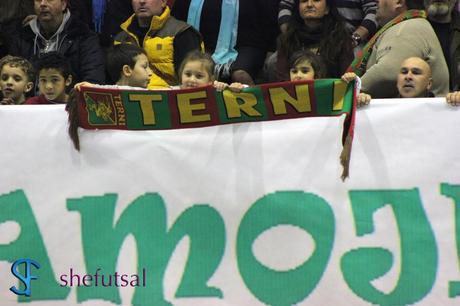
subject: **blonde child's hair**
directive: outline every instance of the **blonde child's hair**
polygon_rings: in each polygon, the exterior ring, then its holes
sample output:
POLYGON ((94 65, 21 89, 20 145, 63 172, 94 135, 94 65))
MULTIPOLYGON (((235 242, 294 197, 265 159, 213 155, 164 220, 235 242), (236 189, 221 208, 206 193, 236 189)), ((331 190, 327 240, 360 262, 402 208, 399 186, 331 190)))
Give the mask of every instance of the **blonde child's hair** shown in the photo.
POLYGON ((30 82, 34 83, 35 81, 35 73, 34 69, 32 65, 29 61, 24 58, 15 56, 8 55, 0 59, 0 72, 2 71, 4 66, 8 65, 12 67, 19 68, 25 73, 28 79, 27 81, 30 82))
POLYGON ((194 61, 198 61, 202 63, 204 67, 210 78, 210 81, 214 81, 215 79, 214 71, 215 67, 215 63, 213 59, 210 54, 201 52, 202 51, 197 50, 193 50, 188 53, 183 60, 179 68, 178 72, 179 82, 182 83, 182 75, 185 65, 189 62, 194 61))

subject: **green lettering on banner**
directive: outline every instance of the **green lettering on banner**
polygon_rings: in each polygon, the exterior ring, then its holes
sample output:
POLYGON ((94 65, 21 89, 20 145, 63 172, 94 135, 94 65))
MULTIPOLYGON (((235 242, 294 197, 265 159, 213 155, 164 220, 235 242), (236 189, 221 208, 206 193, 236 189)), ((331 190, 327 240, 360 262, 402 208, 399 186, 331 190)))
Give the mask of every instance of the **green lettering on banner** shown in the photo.
POLYGON ((382 276, 389 271, 393 264, 393 256, 387 249, 366 247, 355 249, 344 254, 341 261, 341 268, 346 282, 353 292, 365 300, 374 304, 383 305, 405 305, 412 304, 420 300, 430 292, 435 281, 438 262, 437 249, 434 234, 426 215, 420 197, 419 190, 415 188, 410 190, 374 190, 349 191, 356 228, 357 236, 363 236, 374 232, 373 216, 376 211, 388 204, 392 208, 398 228, 400 237, 401 259, 400 275, 396 286, 392 292, 386 294, 374 287, 371 281, 382 276))
POLYGON ((299 191, 286 191, 269 194, 256 201, 246 213, 242 220, 238 230, 237 243, 237 254, 239 271, 247 287, 253 295, 266 304, 283 306, 293 304, 303 300, 314 290, 321 278, 327 265, 331 252, 334 238, 335 222, 332 209, 324 199, 316 195, 299 191), (315 242, 315 250, 309 259, 295 269, 284 271, 276 271, 260 263, 255 257, 252 251, 252 246, 256 238, 271 228, 279 225, 291 225, 296 226, 311 234, 315 242))
MULTIPOLYGON (((171 304, 165 300, 163 292, 163 281, 166 268, 175 248, 182 238, 188 235, 190 239, 190 248, 189 255, 180 285, 176 293, 177 297, 190 297, 194 296, 209 297, 223 297, 220 289, 207 286, 207 282, 217 268, 222 258, 225 245, 225 227, 223 219, 217 211, 208 205, 194 205, 182 213, 168 233, 165 203, 161 196, 155 193, 146 193, 133 201, 124 211, 114 226, 114 214, 117 195, 109 194, 102 196, 84 197, 80 199, 69 199, 67 205, 69 211, 77 211, 81 214, 82 222, 82 238, 87 272, 91 273, 100 267, 105 274, 111 274, 115 272, 117 260, 123 241, 129 234, 133 235, 136 241, 138 260, 138 270, 145 268, 147 276, 146 288, 136 289, 132 301, 132 305, 153 305, 158 306, 171 304), (206 256, 202 253, 206 250, 206 256)), ((79 302, 95 299, 102 299, 121 304, 118 288, 113 287, 100 287, 93 286, 77 288, 77 298, 79 302)))
POLYGON ((0 261, 5 260, 11 263, 20 258, 29 258, 34 260, 40 264, 40 269, 33 269, 32 274, 38 276, 38 280, 33 282, 33 293, 29 298, 21 296, 17 299, 21 302, 27 301, 48 300, 65 300, 71 289, 63 287, 60 287, 55 278, 53 270, 39 229, 29 202, 23 190, 19 190, 6 194, 0 196, 0 224, 5 222, 12 221, 18 223, 20 227, 20 234, 17 240, 6 245, 0 245, 0 261))
MULTIPOLYGON (((452 185, 445 183, 441 183, 441 194, 454 200, 455 218, 456 245, 457 249, 457 256, 460 263, 460 185, 452 185)), ((455 297, 460 296, 460 281, 449 281, 449 297, 455 297)))

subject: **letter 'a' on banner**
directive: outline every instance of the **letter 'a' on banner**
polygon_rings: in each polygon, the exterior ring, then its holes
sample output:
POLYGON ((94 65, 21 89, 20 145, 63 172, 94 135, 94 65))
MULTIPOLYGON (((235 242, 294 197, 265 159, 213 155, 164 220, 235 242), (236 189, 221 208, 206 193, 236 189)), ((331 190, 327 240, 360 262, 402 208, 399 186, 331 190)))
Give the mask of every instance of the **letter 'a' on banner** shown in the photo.
POLYGON ((356 81, 346 83, 338 79, 320 79, 322 80, 274 83, 245 88, 240 92, 236 93, 229 90, 217 91, 211 85, 190 89, 156 90, 118 88, 114 86, 83 86, 80 91, 73 91, 67 107, 69 115, 69 134, 76 149, 80 150, 78 127, 86 129, 152 130, 195 128, 235 123, 292 119, 308 117, 325 117, 346 115, 343 128, 342 139, 343 150, 339 158, 343 167, 342 180, 348 177, 356 109, 356 99, 359 89, 356 81))

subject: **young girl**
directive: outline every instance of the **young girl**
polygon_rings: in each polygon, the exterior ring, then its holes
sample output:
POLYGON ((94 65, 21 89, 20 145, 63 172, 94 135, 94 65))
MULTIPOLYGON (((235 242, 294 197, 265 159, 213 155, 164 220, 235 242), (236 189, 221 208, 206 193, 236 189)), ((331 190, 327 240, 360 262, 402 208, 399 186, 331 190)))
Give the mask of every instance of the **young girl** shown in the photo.
POLYGON ((189 52, 181 63, 178 74, 180 79, 180 89, 193 88, 212 84, 217 90, 221 91, 228 88, 230 91, 239 92, 243 88, 248 86, 240 83, 233 83, 229 84, 215 80, 214 71, 215 62, 209 54, 200 52, 199 50, 189 52))
POLYGON ((316 79, 325 78, 325 73, 326 69, 320 57, 312 52, 308 50, 301 50, 296 52, 289 58, 289 64, 290 81, 307 80, 312 80, 316 79))
MULTIPOLYGON (((294 53, 289 60, 290 74, 290 81, 309 80, 319 79, 325 77, 325 67, 320 57, 312 52, 307 50, 302 50, 294 53)), ((370 95, 361 92, 358 96, 358 101, 357 106, 360 107, 369 104, 371 97, 370 95)), ((356 78, 356 74, 349 72, 342 75, 341 79, 348 83, 356 78)))

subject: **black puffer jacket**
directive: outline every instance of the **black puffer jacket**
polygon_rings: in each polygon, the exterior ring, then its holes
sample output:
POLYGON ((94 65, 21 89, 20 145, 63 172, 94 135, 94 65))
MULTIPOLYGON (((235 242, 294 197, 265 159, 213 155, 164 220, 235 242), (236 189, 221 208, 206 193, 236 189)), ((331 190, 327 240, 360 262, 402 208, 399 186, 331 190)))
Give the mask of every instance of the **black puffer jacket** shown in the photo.
MULTIPOLYGON (((72 16, 71 15, 58 37, 58 52, 67 58, 69 61, 75 77, 75 82, 87 81, 93 83, 104 84, 105 80, 105 66, 104 55, 97 36, 93 31, 91 31, 85 23, 72 16)), ((8 46, 9 54, 23 57, 29 60, 34 66, 38 60, 40 47, 38 38, 29 25, 18 29, 13 36, 9 37, 8 42, 8 46)))

